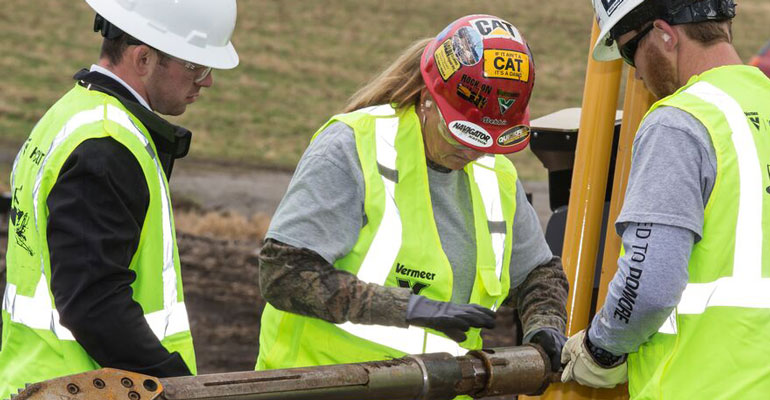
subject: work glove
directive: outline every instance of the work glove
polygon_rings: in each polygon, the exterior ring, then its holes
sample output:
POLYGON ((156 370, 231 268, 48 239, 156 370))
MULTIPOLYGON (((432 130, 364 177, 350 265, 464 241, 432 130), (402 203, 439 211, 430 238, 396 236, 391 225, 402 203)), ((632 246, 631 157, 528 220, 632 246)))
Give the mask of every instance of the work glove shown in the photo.
POLYGON ((582 385, 598 388, 612 388, 618 384, 627 382, 627 367, 626 356, 618 357, 591 344, 585 330, 582 330, 567 340, 561 356, 561 363, 566 364, 560 381, 567 382, 573 379, 582 385), (596 358, 597 355, 606 360, 616 358, 612 364, 602 363, 596 358), (588 347, 594 348, 593 353, 588 347))
POLYGON ((423 296, 412 294, 409 301, 406 318, 408 324, 436 330, 441 332, 458 343, 466 340, 466 333, 469 328, 495 328, 495 313, 491 310, 475 304, 457 304, 431 300, 423 296))
POLYGON ((546 327, 535 331, 525 343, 529 343, 538 344, 545 352, 549 358, 551 365, 552 372, 557 372, 561 370, 561 357, 562 349, 567 340, 566 336, 554 328, 546 327))

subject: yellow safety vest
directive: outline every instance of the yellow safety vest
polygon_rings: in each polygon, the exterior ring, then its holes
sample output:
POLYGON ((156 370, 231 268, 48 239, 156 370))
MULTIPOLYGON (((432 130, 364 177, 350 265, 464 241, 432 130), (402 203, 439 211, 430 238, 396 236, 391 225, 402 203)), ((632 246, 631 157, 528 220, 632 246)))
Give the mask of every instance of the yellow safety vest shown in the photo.
POLYGON ((160 165, 155 147, 146 128, 114 97, 76 85, 51 108, 38 123, 15 160, 12 175, 14 218, 10 221, 7 260, 7 284, 2 308, 3 328, 0 355, 0 398, 6 398, 26 384, 95 369, 101 368, 79 344, 68 329, 61 325, 50 286, 51 271, 47 238, 48 211, 46 201, 64 163, 79 144, 91 138, 111 137, 129 149, 139 162, 148 186, 150 199, 137 250, 129 266, 137 275, 132 285, 133 299, 142 306, 148 324, 163 345, 171 352, 179 352, 192 372, 196 371, 195 358, 186 309, 183 300, 181 276, 167 179, 160 165))
MULTIPOLYGON (((364 211, 368 222, 360 231, 358 240, 349 254, 334 263, 334 267, 351 272, 363 281, 386 286, 420 288, 419 294, 435 300, 449 301, 452 293, 452 268, 442 249, 432 210, 422 136, 418 119, 412 107, 397 110, 388 104, 335 116, 318 131, 317 135, 333 122, 341 121, 353 128, 365 183, 364 211)), ((355 324, 350 322, 337 324, 278 310, 268 304, 263 314, 260 336, 260 352, 256 369, 271 369, 379 360, 427 352, 447 352, 459 356, 467 349, 480 349, 482 344, 478 329, 471 329, 467 340, 459 345, 438 332, 417 327, 399 328, 388 326, 355 324)), ((508 159, 500 155, 484 157, 464 168, 468 175, 475 223, 475 242, 477 253, 476 274, 470 302, 494 309, 506 298, 510 285, 509 271, 513 218, 515 211, 516 170, 508 159)))
POLYGON ((770 329, 770 81, 756 68, 744 66, 727 66, 710 70, 693 78, 675 94, 656 103, 650 111, 662 106, 676 107, 690 113, 706 127, 714 147, 717 161, 717 177, 704 214, 703 238, 693 248, 688 268, 689 279, 680 301, 671 316, 653 337, 628 358, 630 395, 632 399, 760 399, 770 397, 770 343, 765 336, 770 329))

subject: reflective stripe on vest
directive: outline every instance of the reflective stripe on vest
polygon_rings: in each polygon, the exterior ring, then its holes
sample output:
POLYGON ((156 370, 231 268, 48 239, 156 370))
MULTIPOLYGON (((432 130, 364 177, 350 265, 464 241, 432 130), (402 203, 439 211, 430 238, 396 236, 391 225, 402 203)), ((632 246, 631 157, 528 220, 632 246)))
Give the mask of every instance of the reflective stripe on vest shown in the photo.
POLYGON ((721 110, 732 132, 731 138, 736 151, 740 182, 739 205, 735 235, 735 245, 733 267, 733 276, 723 277, 709 283, 688 283, 676 308, 659 329, 658 333, 677 334, 676 314, 701 314, 709 307, 770 308, 770 278, 762 278, 762 205, 763 187, 756 147, 745 115, 739 104, 725 92, 708 82, 702 81, 694 84, 683 92, 695 96, 721 110))
MULTIPOLYGON (((493 251, 495 255, 495 269, 498 280, 502 279, 506 233, 506 222, 503 214, 498 182, 496 174, 494 170, 495 164, 495 157, 486 155, 475 161, 473 166, 474 177, 479 188, 487 216, 493 251)), ((494 312, 498 305, 496 301, 491 308, 494 312)))
MULTIPOLYGON (((397 151, 394 145, 399 126, 399 119, 390 105, 382 105, 359 110, 377 116, 393 116, 389 118, 378 118, 375 121, 376 155, 379 172, 385 188, 385 204, 382 220, 356 276, 364 282, 384 285, 390 269, 384 267, 393 265, 401 247, 402 229, 401 218, 395 199, 395 187, 398 182, 398 172, 396 168, 397 151)), ((412 326, 404 328, 376 325, 364 325, 347 322, 336 326, 358 337, 393 348, 408 354, 446 352, 456 356, 465 354, 466 350, 452 340, 438 335, 432 334, 421 328, 412 326)), ((474 176, 482 195, 492 236, 496 263, 497 277, 501 277, 504 254, 505 234, 505 224, 497 179, 494 169, 494 157, 486 156, 477 162, 484 166, 474 165, 474 176)))
MULTIPOLYGON (((112 104, 76 113, 55 136, 38 171, 33 190, 34 214, 35 226, 39 231, 38 216, 39 193, 43 172, 51 154, 74 132, 82 126, 106 119, 118 124, 130 132, 142 143, 154 161, 160 184, 163 231, 163 262, 164 310, 144 314, 150 327, 159 340, 177 333, 189 331, 189 323, 184 302, 177 302, 177 275, 174 267, 173 252, 173 235, 171 223, 171 207, 163 177, 163 171, 148 140, 134 124, 126 113, 112 104)), ((7 283, 2 308, 9 313, 11 320, 34 329, 46 329, 51 331, 61 340, 75 340, 71 332, 60 324, 58 312, 52 307, 45 270, 45 262, 41 252, 41 276, 36 287, 34 297, 23 296, 17 293, 16 286, 11 283, 7 283)))

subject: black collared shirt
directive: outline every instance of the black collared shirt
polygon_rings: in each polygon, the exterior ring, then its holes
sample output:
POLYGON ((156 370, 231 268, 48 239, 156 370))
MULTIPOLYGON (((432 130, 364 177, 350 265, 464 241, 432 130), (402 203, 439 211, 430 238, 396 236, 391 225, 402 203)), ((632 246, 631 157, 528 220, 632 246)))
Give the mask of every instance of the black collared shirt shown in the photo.
MULTIPOLYGON (((160 377, 191 375, 190 371, 178 353, 169 353, 161 344, 146 322, 141 306, 133 300, 131 286, 137 275, 128 267, 138 247, 141 231, 149 204, 149 190, 139 163, 130 151, 114 139, 107 137, 86 140, 75 149, 65 162, 47 199, 49 211, 47 234, 52 273, 51 286, 62 325, 68 328, 79 343, 100 366, 118 368, 160 377)), ((137 100, 122 84, 103 74, 81 71, 75 78, 87 83, 91 82, 108 89, 131 101, 137 100)), ((173 160, 173 156, 161 154, 159 158, 173 160)), ((165 163, 164 170, 170 175, 170 163, 165 163)))

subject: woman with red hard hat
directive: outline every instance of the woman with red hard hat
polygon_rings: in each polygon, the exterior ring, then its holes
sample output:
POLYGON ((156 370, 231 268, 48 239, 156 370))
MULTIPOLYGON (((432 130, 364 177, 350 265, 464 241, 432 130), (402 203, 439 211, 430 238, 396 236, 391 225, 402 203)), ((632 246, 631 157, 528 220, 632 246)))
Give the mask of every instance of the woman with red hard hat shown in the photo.
POLYGON ((257 370, 379 360, 422 352, 447 352, 457 355, 483 346, 479 328, 493 328, 496 310, 503 304, 516 305, 523 320, 524 341, 539 343, 550 357, 553 370, 558 370, 566 317, 567 282, 559 258, 553 256, 544 239, 537 216, 527 200, 512 163, 502 154, 523 150, 529 139, 527 104, 534 84, 535 68, 529 47, 513 24, 492 15, 470 15, 454 21, 435 38, 420 40, 404 51, 394 63, 352 97, 344 112, 331 118, 314 136, 273 219, 260 254, 260 286, 268 304, 262 316, 257 370))

